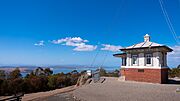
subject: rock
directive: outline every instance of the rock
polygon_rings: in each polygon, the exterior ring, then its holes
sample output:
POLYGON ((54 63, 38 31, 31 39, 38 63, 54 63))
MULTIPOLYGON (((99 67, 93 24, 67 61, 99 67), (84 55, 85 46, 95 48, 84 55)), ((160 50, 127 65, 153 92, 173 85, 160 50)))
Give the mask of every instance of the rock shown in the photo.
POLYGON ((77 82, 76 87, 79 86, 80 86, 84 85, 89 78, 90 77, 86 74, 84 74, 80 76, 77 82))

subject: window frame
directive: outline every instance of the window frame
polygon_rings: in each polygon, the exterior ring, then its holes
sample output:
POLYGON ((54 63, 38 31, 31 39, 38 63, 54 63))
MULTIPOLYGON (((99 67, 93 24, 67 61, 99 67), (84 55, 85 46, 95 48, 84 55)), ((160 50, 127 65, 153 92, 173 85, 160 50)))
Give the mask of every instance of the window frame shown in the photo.
POLYGON ((122 59, 122 66, 126 66, 127 62, 126 64, 126 59, 128 58, 124 57, 122 59))
POLYGON ((153 59, 153 54, 151 53, 146 53, 145 56, 145 62, 146 66, 152 66, 153 62, 152 57, 153 59), (150 63, 147 62, 149 62, 148 59, 150 59, 150 63))
POLYGON ((132 64, 133 66, 137 66, 138 64, 138 54, 132 54, 132 64), (134 57, 136 57, 136 60, 134 64, 134 61, 134 57))

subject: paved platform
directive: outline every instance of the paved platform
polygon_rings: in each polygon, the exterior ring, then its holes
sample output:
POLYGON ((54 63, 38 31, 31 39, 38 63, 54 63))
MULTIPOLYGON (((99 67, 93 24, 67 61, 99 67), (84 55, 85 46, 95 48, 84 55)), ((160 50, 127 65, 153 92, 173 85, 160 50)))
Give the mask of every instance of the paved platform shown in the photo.
POLYGON ((176 92, 176 88, 180 88, 180 85, 170 84, 160 84, 144 83, 140 82, 122 81, 118 81, 118 78, 106 78, 106 81, 103 83, 95 83, 87 85, 85 85, 73 91, 73 95, 83 101, 180 101, 180 92, 176 92))

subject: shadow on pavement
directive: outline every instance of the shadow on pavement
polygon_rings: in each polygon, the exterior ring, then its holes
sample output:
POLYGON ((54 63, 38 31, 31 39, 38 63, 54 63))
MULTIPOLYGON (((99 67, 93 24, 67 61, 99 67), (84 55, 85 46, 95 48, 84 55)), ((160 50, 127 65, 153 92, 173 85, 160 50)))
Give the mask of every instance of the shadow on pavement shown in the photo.
POLYGON ((176 84, 180 85, 180 81, 178 80, 169 79, 168 82, 168 84, 176 84))

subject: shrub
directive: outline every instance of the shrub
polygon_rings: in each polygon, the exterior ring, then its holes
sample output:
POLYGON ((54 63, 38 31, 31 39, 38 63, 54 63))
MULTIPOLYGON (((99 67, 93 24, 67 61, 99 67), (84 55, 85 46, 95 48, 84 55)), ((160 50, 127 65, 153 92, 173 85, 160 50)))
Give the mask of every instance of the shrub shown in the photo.
POLYGON ((57 76, 53 75, 54 76, 48 76, 48 84, 47 84, 50 90, 51 88, 51 90, 57 88, 58 84, 57 86, 57 76))
POLYGON ((0 79, 5 79, 6 75, 4 70, 0 70, 0 79))
POLYGON ((169 69, 169 77, 173 78, 174 77, 180 77, 180 64, 177 68, 173 68, 169 69))
POLYGON ((16 67, 16 69, 11 72, 10 71, 9 77, 10 79, 14 79, 22 77, 21 72, 18 67, 17 69, 16 67))
MULTIPOLYGON (((37 69, 29 74, 27 74, 23 79, 20 73, 20 70, 17 68, 13 71, 9 73, 9 79, 1 78, 0 79, 0 94, 1 96, 5 95, 9 95, 16 94, 21 92, 26 93, 31 93, 35 92, 46 91, 55 89, 69 86, 74 85, 75 85, 77 81, 79 76, 80 76, 80 73, 79 73, 75 70, 71 72, 66 74, 62 73, 56 74, 51 74, 54 72, 49 69, 50 68, 45 69, 38 67, 37 69)), ((4 72, 0 72, 0 76, 4 76, 4 72)))

